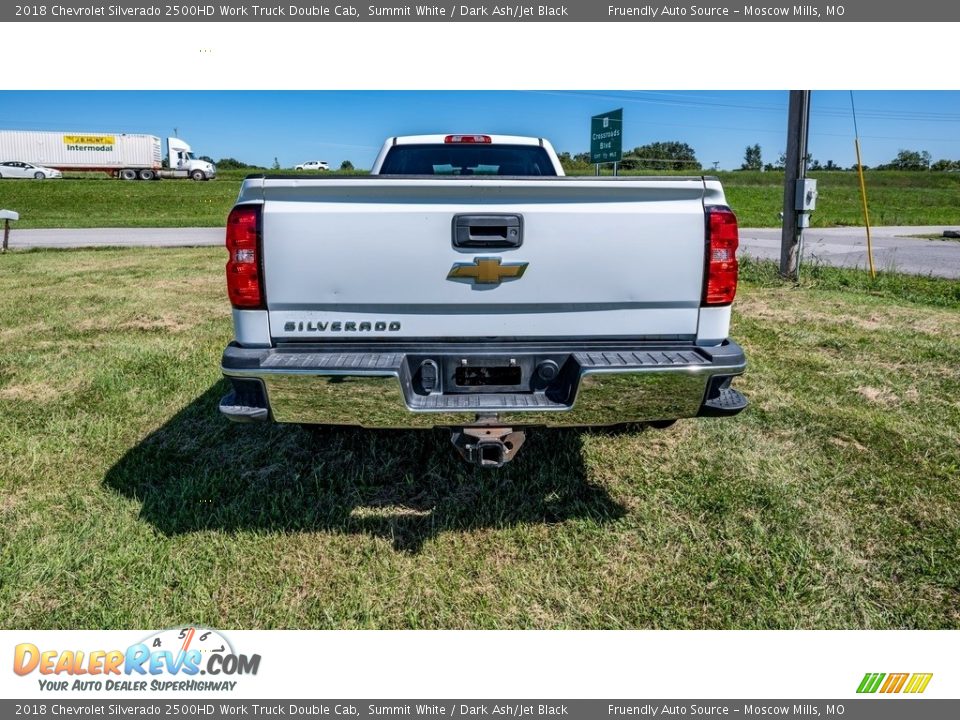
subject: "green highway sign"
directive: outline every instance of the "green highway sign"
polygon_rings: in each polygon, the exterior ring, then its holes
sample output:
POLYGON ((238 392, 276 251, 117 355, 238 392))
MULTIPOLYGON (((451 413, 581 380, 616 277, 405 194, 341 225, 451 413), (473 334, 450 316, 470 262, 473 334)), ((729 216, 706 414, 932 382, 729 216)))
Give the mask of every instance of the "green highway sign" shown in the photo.
POLYGON ((591 126, 590 163, 604 163, 619 162, 622 158, 622 108, 591 117, 591 126))

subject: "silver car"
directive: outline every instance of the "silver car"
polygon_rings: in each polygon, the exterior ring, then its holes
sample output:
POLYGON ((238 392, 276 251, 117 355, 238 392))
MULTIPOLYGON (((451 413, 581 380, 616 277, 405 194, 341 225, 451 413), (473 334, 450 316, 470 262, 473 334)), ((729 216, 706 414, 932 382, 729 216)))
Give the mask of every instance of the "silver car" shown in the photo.
POLYGON ((55 169, 23 162, 15 161, 0 162, 0 178, 29 178, 41 180, 47 179, 62 178, 62 173, 55 169))

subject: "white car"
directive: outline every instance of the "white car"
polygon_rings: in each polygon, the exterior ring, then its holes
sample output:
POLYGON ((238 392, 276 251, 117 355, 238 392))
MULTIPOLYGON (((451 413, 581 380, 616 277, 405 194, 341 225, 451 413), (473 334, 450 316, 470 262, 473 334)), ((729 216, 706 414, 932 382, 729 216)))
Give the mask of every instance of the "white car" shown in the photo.
POLYGON ((325 161, 310 161, 296 165, 295 168, 297 171, 308 170, 320 170, 325 171, 329 170, 329 164, 325 161))
POLYGON ((15 161, 0 162, 0 178, 31 178, 40 180, 47 179, 62 178, 62 173, 55 169, 23 162, 15 161))

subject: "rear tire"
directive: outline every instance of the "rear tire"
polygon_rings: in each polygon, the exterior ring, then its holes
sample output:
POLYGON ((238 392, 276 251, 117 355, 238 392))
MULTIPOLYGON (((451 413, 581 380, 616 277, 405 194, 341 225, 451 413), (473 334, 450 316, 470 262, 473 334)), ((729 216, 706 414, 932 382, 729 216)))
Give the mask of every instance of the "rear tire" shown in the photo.
POLYGON ((40 171, 38 171, 33 174, 34 179, 41 180, 45 179, 46 177, 44 173, 40 171))
POLYGON ((155 179, 155 172, 151 169, 141 169, 138 174, 140 180, 149 181, 155 179))
POLYGON ((126 168, 121 170, 119 174, 120 178, 127 181, 131 181, 136 180, 138 175, 136 170, 130 168, 126 168))
POLYGON ((204 172, 200 170, 196 170, 191 173, 191 179, 195 181, 202 181, 206 180, 206 176, 204 172))

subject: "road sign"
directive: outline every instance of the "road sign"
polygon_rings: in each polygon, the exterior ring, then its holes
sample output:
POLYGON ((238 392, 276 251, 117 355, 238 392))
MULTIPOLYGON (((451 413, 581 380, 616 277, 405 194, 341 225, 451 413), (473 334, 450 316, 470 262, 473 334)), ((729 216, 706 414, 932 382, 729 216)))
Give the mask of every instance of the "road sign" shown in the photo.
POLYGON ((622 108, 591 117, 591 143, 590 147, 591 163, 604 163, 619 162, 622 158, 622 108))

